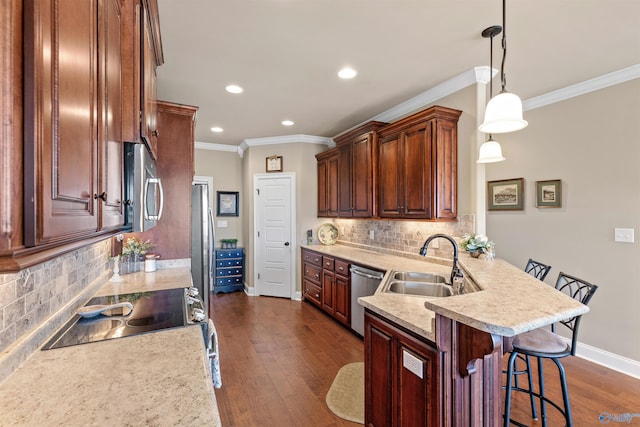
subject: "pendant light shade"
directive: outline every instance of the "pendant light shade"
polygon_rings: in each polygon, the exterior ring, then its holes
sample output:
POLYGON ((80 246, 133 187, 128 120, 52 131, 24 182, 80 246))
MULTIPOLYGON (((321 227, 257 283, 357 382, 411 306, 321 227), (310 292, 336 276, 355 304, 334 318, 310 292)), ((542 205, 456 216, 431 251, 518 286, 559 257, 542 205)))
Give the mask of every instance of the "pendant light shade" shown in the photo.
POLYGON ((491 136, 488 141, 484 142, 481 146, 479 150, 479 157, 476 163, 493 163, 503 161, 506 159, 503 157, 500 144, 494 140, 491 136))
MULTIPOLYGON (((491 98, 485 109, 485 114, 483 123, 478 128, 480 132, 491 134, 494 133, 498 134, 516 131, 525 128, 529 123, 523 119, 522 110, 522 103, 520 99, 517 95, 507 92, 506 87, 506 78, 504 69, 507 52, 506 23, 506 0, 502 0, 502 17, 503 21, 502 30, 502 47, 503 55, 501 65, 501 83, 502 89, 499 94, 491 98)), ((494 37, 489 27, 483 33, 483 37, 494 37)))
POLYGON ((485 133, 496 134, 516 131, 524 128, 528 125, 527 121, 523 119, 522 110, 522 103, 519 97, 512 93, 506 92, 502 92, 490 100, 486 107, 484 121, 479 127, 479 131, 485 133))

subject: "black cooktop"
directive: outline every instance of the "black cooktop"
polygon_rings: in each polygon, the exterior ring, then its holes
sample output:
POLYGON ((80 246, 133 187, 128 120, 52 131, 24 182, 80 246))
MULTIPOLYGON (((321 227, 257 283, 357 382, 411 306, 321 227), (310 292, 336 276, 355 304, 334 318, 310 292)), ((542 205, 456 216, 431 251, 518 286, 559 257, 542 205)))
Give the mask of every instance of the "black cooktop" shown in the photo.
POLYGON ((58 348, 124 337, 164 329, 184 326, 188 324, 185 311, 185 289, 181 288, 98 297, 93 298, 85 305, 110 305, 128 301, 134 306, 133 312, 127 316, 122 316, 130 311, 126 308, 120 308, 107 311, 102 314, 92 318, 84 318, 77 314, 69 321, 44 345, 43 350, 58 348))

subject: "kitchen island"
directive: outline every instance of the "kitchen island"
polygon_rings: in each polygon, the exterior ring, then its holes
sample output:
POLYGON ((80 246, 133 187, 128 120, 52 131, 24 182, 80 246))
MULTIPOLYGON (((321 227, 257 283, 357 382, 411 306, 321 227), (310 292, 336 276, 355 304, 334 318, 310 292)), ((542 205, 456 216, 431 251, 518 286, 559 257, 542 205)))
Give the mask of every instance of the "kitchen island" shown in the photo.
POLYGON ((468 283, 464 293, 447 297, 432 298, 384 292, 385 285, 393 271, 435 273, 448 277, 451 272, 451 260, 409 255, 401 257, 345 245, 309 245, 303 247, 325 256, 338 257, 359 265, 387 271, 374 295, 359 298, 358 302, 365 307, 365 424, 372 426, 394 425, 408 419, 414 425, 455 426, 496 426, 502 424, 502 354, 509 349, 510 337, 589 312, 587 307, 503 260, 497 259, 487 261, 473 258, 464 253, 460 255, 459 264, 468 283))
MULTIPOLYGON (((22 425, 135 425, 158 426, 193 425, 217 426, 221 424, 205 351, 202 330, 198 324, 122 338, 44 351, 37 351, 4 381, 0 385, 0 426, 22 425)), ((185 287, 191 284, 190 269, 176 268, 147 273, 141 272, 122 276, 124 283, 106 283, 95 295, 106 295, 185 287)))

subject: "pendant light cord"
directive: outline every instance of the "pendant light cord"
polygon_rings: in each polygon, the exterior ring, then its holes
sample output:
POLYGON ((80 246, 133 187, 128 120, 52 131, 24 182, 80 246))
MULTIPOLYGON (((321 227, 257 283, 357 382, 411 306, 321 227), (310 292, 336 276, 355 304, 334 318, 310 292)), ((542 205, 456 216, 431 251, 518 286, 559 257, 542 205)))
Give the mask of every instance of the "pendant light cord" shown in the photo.
POLYGON ((505 93, 506 81, 506 76, 504 70, 507 52, 506 29, 506 0, 503 0, 503 4, 502 17, 503 21, 502 26, 502 45, 503 55, 501 65, 501 91, 505 93))

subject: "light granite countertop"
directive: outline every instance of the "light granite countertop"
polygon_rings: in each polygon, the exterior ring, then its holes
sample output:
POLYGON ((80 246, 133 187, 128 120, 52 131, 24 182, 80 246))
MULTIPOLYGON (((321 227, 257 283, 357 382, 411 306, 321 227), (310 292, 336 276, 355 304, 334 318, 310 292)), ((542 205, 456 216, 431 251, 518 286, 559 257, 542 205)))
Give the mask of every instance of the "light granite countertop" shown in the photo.
MULTIPOLYGON (((117 339, 44 351, 37 351, 0 384, 0 426, 113 425, 139 426, 221 425, 201 329, 198 325, 194 325, 117 339)), ((190 269, 176 268, 149 273, 140 272, 122 276, 125 281, 117 284, 107 282, 96 295, 147 291, 189 286, 191 282, 190 269)))
MULTIPOLYGON (((432 298, 385 293, 378 289, 375 295, 358 298, 359 303, 374 312, 434 342, 434 321, 436 313, 483 331, 502 336, 509 337, 588 312, 589 308, 503 260, 497 259, 489 261, 473 258, 464 252, 459 255, 459 263, 465 276, 473 281, 477 289, 473 292, 442 298, 432 298)), ((384 283, 391 270, 440 273, 448 277, 451 271, 450 261, 437 258, 408 258, 337 244, 333 245, 304 245, 303 247, 324 254, 345 259, 359 265, 385 271, 384 283)))

